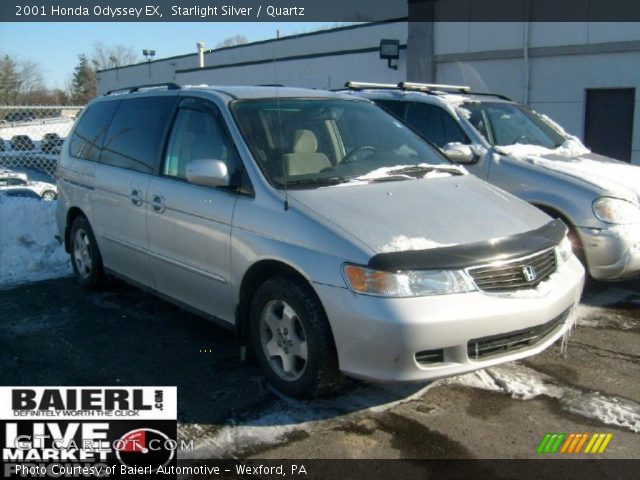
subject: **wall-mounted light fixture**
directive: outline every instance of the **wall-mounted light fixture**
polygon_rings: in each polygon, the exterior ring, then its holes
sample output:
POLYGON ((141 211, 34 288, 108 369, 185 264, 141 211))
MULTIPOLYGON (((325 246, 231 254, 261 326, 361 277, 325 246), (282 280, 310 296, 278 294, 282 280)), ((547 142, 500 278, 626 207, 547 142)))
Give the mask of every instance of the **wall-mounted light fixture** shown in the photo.
POLYGON ((387 59, 388 63, 388 68, 396 70, 398 69, 398 65, 397 61, 399 58, 400 44, 400 40, 388 39, 381 39, 380 44, 380 59, 387 59))

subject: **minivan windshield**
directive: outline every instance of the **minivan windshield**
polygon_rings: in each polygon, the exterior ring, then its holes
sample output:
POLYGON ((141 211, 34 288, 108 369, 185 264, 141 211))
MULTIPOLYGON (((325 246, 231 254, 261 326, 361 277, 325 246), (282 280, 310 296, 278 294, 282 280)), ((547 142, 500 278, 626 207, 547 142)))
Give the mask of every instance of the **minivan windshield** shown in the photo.
POLYGON ((451 174, 460 173, 447 159, 408 128, 378 107, 368 102, 338 99, 289 98, 253 100, 238 100, 231 105, 238 125, 246 141, 265 176, 276 188, 313 188, 353 181, 389 181, 422 178, 433 172, 445 171, 451 174))
POLYGON ((510 103, 488 102, 465 102, 462 108, 471 114, 468 118, 471 123, 487 140, 491 144, 497 146, 507 146, 517 144, 535 145, 551 149, 561 146, 566 139, 541 116, 524 106, 510 103))

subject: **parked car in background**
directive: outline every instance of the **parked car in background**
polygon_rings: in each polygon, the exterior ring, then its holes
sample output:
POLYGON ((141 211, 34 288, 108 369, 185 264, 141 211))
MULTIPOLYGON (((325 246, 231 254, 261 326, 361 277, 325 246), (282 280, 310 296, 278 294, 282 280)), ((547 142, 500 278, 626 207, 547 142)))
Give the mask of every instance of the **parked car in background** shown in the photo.
POLYGON ((454 375, 539 353, 563 335, 571 326, 585 271, 572 253, 563 222, 468 174, 396 119, 365 99, 314 90, 272 87, 181 87, 170 84, 167 89, 138 87, 97 98, 84 109, 62 151, 57 174, 59 180, 58 223, 78 281, 85 286, 97 286, 106 273, 117 275, 238 332, 251 346, 268 380, 287 395, 304 396, 332 391, 343 374, 380 381, 420 381, 454 375))
POLYGON ((26 188, 20 188, 4 189, 0 187, 0 197, 7 198, 27 198, 37 200, 43 200, 37 193, 30 189, 26 188))
POLYGON ((11 140, 11 149, 19 151, 30 151, 35 149, 35 144, 33 140, 27 135, 14 135, 11 140))
POLYGON ((570 228, 574 250, 586 265, 591 276, 598 280, 620 280, 640 274, 640 167, 592 153, 575 137, 569 134, 551 119, 500 95, 469 92, 469 87, 407 83, 395 85, 348 82, 349 94, 372 100, 399 118, 457 163, 463 164, 472 173, 540 208, 553 217, 562 219, 570 228))
POLYGON ((2 123, 11 123, 26 122, 35 120, 38 116, 32 111, 18 111, 9 113, 3 118, 2 123))
POLYGON ((41 143, 41 150, 46 153, 55 154, 60 154, 60 147, 64 144, 64 139, 60 137, 57 133, 48 133, 43 135, 41 143))
POLYGON ((19 190, 27 189, 32 191, 41 198, 46 201, 51 201, 57 199, 57 189, 56 185, 47 182, 37 181, 31 181, 25 173, 20 172, 16 172, 12 170, 0 168, 0 190, 6 192, 18 189, 19 190))

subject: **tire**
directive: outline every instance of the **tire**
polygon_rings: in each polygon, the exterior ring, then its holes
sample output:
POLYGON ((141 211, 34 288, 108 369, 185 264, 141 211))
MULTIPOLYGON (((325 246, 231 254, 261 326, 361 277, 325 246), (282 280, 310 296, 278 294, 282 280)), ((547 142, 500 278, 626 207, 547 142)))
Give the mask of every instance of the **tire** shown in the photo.
POLYGON ((43 193, 41 197, 43 201, 51 201, 55 200, 57 196, 55 192, 56 191, 48 190, 44 192, 43 193))
POLYGON ((85 217, 81 216, 75 219, 72 225, 69 238, 71 247, 70 253, 72 266, 77 280, 81 286, 91 288, 96 288, 102 286, 104 281, 104 270, 101 255, 94 234, 88 221, 85 217))
POLYGON ((252 300, 250 315, 250 332, 253 351, 263 372, 271 384, 284 394, 298 398, 312 397, 329 394, 340 384, 342 377, 339 371, 335 344, 326 314, 315 294, 306 283, 289 277, 278 276, 268 280, 258 288, 252 300))

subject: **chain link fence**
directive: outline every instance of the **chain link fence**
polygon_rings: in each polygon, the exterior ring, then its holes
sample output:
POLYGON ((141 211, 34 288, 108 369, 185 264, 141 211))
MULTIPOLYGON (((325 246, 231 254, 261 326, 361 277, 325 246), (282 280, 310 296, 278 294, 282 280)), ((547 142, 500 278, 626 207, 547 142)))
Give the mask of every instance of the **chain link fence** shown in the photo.
POLYGON ((74 120, 84 107, 78 106, 0 106, 0 173, 7 178, 24 178, 30 181, 55 183, 55 172, 62 145, 71 128, 74 120))

